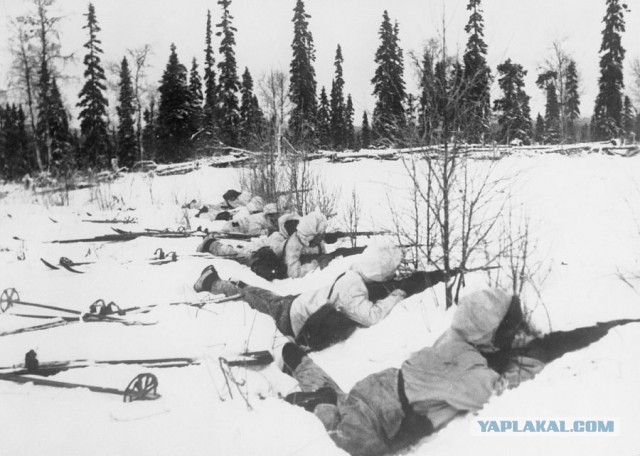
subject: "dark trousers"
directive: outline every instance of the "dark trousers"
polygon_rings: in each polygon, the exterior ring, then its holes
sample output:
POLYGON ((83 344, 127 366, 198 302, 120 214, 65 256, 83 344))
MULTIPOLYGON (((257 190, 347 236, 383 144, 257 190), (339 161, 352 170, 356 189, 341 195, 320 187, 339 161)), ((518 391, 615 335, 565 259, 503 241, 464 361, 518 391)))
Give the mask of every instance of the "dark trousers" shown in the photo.
POLYGON ((292 303, 296 296, 281 296, 267 290, 258 287, 248 286, 242 289, 243 300, 253 309, 264 314, 271 316, 274 320, 277 328, 283 335, 293 337, 294 335, 291 324, 290 311, 292 303))

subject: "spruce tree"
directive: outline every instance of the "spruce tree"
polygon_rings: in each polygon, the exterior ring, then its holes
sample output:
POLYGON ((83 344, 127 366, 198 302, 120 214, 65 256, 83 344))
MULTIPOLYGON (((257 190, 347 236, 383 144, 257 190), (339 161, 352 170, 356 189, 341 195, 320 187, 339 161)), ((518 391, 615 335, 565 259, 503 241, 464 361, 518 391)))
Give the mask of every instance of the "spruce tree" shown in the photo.
POLYGON ((558 76, 556 72, 552 71, 548 71, 539 75, 536 83, 541 89, 545 90, 546 96, 546 102, 544 123, 545 127, 545 142, 552 144, 557 144, 560 140, 560 107, 559 105, 555 82, 558 76))
POLYGON ((371 133, 368 118, 366 111, 363 114, 361 132, 361 144, 362 148, 366 149, 370 146, 371 142, 371 133))
POLYGON ((58 167, 65 165, 72 166, 74 161, 74 157, 72 157, 70 144, 71 140, 71 135, 69 131, 69 123, 68 112, 64 106, 60 92, 58 88, 57 80, 54 76, 51 80, 51 85, 49 101, 48 136, 51 143, 52 160, 51 165, 58 167))
POLYGON ((157 122, 157 136, 161 141, 158 153, 158 158, 163 161, 173 162, 182 160, 186 157, 187 149, 187 142, 191 134, 191 124, 190 120, 191 110, 191 95, 188 84, 188 76, 186 68, 179 61, 174 43, 170 47, 171 53, 159 86, 160 97, 157 122))
POLYGON ((157 128, 155 106, 155 100, 153 97, 150 102, 149 107, 144 110, 143 115, 143 119, 145 123, 142 133, 142 142, 147 158, 152 160, 156 159, 157 149, 157 128))
POLYGON ((80 100, 77 105, 81 110, 79 114, 80 127, 86 164, 93 166, 102 167, 106 166, 109 153, 109 143, 106 118, 108 102, 104 94, 106 90, 104 70, 101 65, 100 56, 103 52, 100 46, 101 42, 96 35, 101 30, 98 24, 93 4, 89 2, 88 13, 84 15, 87 19, 87 24, 83 28, 89 30, 89 39, 84 46, 88 51, 83 61, 86 67, 84 74, 86 81, 79 95, 80 100))
POLYGON ((207 14, 206 30, 205 49, 204 76, 204 107, 203 111, 204 117, 204 127, 211 132, 215 131, 214 124, 215 126, 217 111, 217 91, 214 53, 212 45, 212 36, 211 13, 208 9, 207 14))
POLYGON ((430 49, 426 46, 420 69, 421 72, 419 86, 420 90, 418 128, 418 133, 424 142, 429 143, 434 130, 438 124, 438 119, 437 110, 435 106, 435 87, 433 61, 434 57, 430 49))
POLYGON ((332 84, 330 99, 330 122, 332 143, 334 150, 340 150, 346 145, 345 114, 344 83, 342 67, 343 59, 340 45, 338 45, 336 51, 334 62, 335 70, 335 75, 332 84))
POLYGON ((317 118, 318 139, 320 148, 332 148, 331 120, 331 110, 324 85, 321 90, 317 118))
POLYGON ((264 119, 256 97, 253 92, 253 80, 247 67, 242 77, 241 92, 240 122, 239 126, 240 130, 240 142, 245 147, 250 147, 255 144, 262 130, 264 119))
POLYGON ((605 27, 602 33, 602 43, 600 49, 600 65, 599 92, 596 99, 592 121, 592 134, 596 140, 608 139, 619 134, 622 129, 622 112, 623 108, 622 91, 624 87, 623 74, 623 63, 625 51, 621 43, 621 35, 625 30, 624 13, 627 9, 626 5, 617 0, 606 0, 607 10, 603 20, 605 27))
POLYGON ((374 89, 373 93, 376 98, 376 103, 373 115, 373 130, 379 136, 390 140, 397 139, 405 124, 405 112, 403 104, 405 97, 405 83, 403 78, 404 66, 402 50, 399 45, 398 24, 392 25, 386 9, 383 14, 383 20, 379 32, 381 42, 376 52, 375 59, 377 66, 372 82, 374 89))
POLYGON ((0 176, 9 179, 16 179, 23 175, 29 171, 29 140, 25 125, 25 115, 22 106, 8 105, 4 108, 0 105, 0 176))
POLYGON ((237 95, 240 85, 238 78, 234 47, 236 43, 234 35, 237 30, 232 24, 233 17, 229 12, 230 0, 218 0, 218 4, 222 6, 223 13, 221 22, 215 26, 221 30, 215 34, 222 38, 219 50, 222 59, 218 64, 219 73, 218 94, 218 114, 217 124, 221 141, 230 146, 238 146, 238 125, 240 120, 239 105, 237 95))
POLYGON ((564 106, 565 116, 568 119, 567 124, 568 134, 569 138, 575 141, 577 134, 575 123, 580 115, 580 100, 578 76, 575 60, 571 60, 567 66, 565 92, 566 90, 566 101, 564 106))
POLYGON ((545 124, 544 119, 540 113, 538 113, 536 120, 534 132, 534 141, 539 144, 544 144, 545 140, 545 124))
POLYGON ((625 95, 624 99, 622 120, 623 124, 623 131, 626 138, 631 137, 634 132, 635 126, 635 110, 633 106, 629 97, 625 95))
POLYGON ((12 173, 9 161, 11 147, 9 138, 13 127, 12 122, 11 112, 7 104, 6 108, 0 105, 0 178, 12 179, 12 173))
POLYGON ((484 40, 484 22, 481 7, 481 0, 469 0, 467 10, 471 11, 469 21, 464 28, 469 37, 463 58, 464 66, 464 85, 463 104, 466 134, 468 140, 472 142, 480 142, 484 140, 485 135, 488 131, 491 111, 490 100, 491 72, 486 60, 487 46, 484 40))
POLYGON ((349 149, 353 149, 354 147, 355 134, 354 121, 354 113, 355 115, 352 99, 350 93, 347 97, 347 101, 345 110, 344 121, 345 122, 344 129, 344 146, 349 149))
POLYGON ((530 98, 524 90, 524 78, 527 73, 521 65, 514 63, 509 59, 497 67, 500 76, 498 80, 499 86, 503 93, 503 97, 494 101, 494 109, 499 112, 498 119, 498 123, 499 129, 497 137, 498 141, 502 143, 508 143, 515 139, 521 140, 524 144, 529 144, 531 136, 531 125, 529 101, 530 98))
POLYGON ((294 10, 293 22, 294 26, 294 37, 292 43, 293 56, 290 66, 290 99, 293 105, 289 122, 289 130, 295 144, 304 148, 312 148, 316 146, 317 124, 316 76, 313 64, 315 57, 315 51, 313 37, 309 29, 308 19, 311 17, 305 11, 303 0, 297 0, 294 10))
POLYGON ((138 158, 138 143, 135 131, 135 100, 128 60, 124 57, 121 64, 119 87, 119 104, 117 107, 117 112, 119 120, 117 135, 119 165, 131 168, 138 158))
POLYGON ((191 97, 191 111, 190 115, 191 131, 193 135, 202 128, 204 116, 203 111, 203 102, 202 81, 199 72, 196 58, 194 57, 192 61, 192 65, 189 77, 189 89, 191 97))
POLYGON ((9 128, 9 120, 5 109, 0 104, 0 178, 4 178, 9 179, 8 160, 7 154, 8 156, 7 136, 9 128))

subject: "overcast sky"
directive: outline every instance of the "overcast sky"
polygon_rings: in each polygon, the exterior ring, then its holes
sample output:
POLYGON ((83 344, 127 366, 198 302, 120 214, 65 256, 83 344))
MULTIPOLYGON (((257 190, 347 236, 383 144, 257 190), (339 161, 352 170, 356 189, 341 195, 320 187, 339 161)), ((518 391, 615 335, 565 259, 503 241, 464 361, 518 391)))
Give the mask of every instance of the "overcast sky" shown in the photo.
MULTIPOLYGON (((318 87, 326 86, 329 92, 334 69, 333 62, 337 44, 341 44, 344 61, 345 92, 352 94, 358 126, 363 110, 373 111, 374 103, 370 81, 375 71, 374 55, 379 42, 378 33, 384 9, 399 23, 401 46, 405 52, 405 78, 411 92, 416 90, 416 75, 409 56, 411 51, 419 53, 429 38, 442 36, 443 16, 449 53, 462 55, 467 38, 463 28, 469 17, 464 0, 304 0, 317 51, 315 64, 318 87)), ((583 89, 582 115, 590 116, 597 91, 599 51, 606 0, 485 0, 483 4, 489 64, 494 72, 497 65, 508 58, 523 65, 529 73, 525 88, 532 97, 533 116, 544 110, 544 95, 534 84, 538 68, 549 55, 553 40, 562 40, 565 48, 577 61, 583 89)), ((170 43, 175 42, 180 61, 190 69, 191 58, 196 57, 202 70, 206 15, 207 9, 211 9, 214 24, 219 21, 221 9, 215 0, 94 0, 104 52, 103 62, 120 62, 127 49, 149 44, 154 48, 148 80, 155 84, 160 78, 168 58, 170 43)), ((232 0, 230 9, 236 28, 236 52, 239 76, 248 67, 256 82, 271 69, 288 70, 291 57, 292 19, 295 0, 232 0)), ((77 79, 62 83, 67 106, 74 106, 81 86, 83 47, 88 35, 83 28, 88 2, 84 0, 57 0, 58 10, 65 18, 60 27, 63 51, 77 55, 77 63, 67 66, 62 72, 77 79)), ((8 68, 11 58, 8 51, 9 17, 22 14, 30 8, 31 0, 0 0, 0 26, 4 36, 0 41, 0 90, 9 86, 8 68)), ((627 52, 625 78, 630 87, 629 61, 640 56, 640 6, 630 2, 632 10, 626 16, 627 30, 622 40, 627 52)), ((495 82, 491 98, 500 96, 495 82)), ((217 60, 219 39, 213 37, 217 60)))

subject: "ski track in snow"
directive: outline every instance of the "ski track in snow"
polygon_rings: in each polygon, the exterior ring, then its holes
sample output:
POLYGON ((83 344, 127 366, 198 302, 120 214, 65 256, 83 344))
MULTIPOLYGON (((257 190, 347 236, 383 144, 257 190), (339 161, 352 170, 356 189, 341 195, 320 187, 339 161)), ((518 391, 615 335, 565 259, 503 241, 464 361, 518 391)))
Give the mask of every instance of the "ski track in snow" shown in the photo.
MULTIPOLYGON (((171 239, 143 237, 129 242, 52 244, 51 240, 89 237, 110 233, 110 224, 81 223, 81 219, 137 218, 138 224, 114 225, 132 231, 148 228, 175 228, 184 222, 185 212, 179 206, 194 199, 214 203, 227 188, 239 188, 239 170, 208 168, 184 175, 151 178, 137 173, 96 189, 71 190, 69 206, 55 206, 51 196, 36 195, 9 184, 0 189, 9 195, 0 200, 0 288, 17 288, 22 300, 85 311, 96 298, 115 302, 123 308, 160 303, 148 313, 131 315, 151 325, 127 326, 116 323, 74 323, 52 329, 1 337, 0 367, 22 363, 27 350, 35 349, 41 362, 80 359, 96 360, 177 357, 199 357, 202 364, 180 368, 146 369, 130 365, 112 365, 69 370, 49 379, 124 389, 136 373, 151 372, 159 377, 159 400, 124 404, 119 397, 80 389, 59 389, 0 381, 0 455, 213 455, 316 455, 345 454, 331 442, 319 421, 312 415, 277 398, 295 389, 295 382, 272 365, 262 370, 233 369, 251 411, 233 384, 231 398, 218 364, 219 356, 232 356, 244 350, 269 350, 283 343, 271 320, 238 301, 194 307, 165 305, 172 302, 205 300, 191 288, 203 267, 213 262, 224 277, 234 277, 287 295, 329 283, 351 263, 349 259, 336 260, 328 269, 296 281, 287 280, 269 284, 232 261, 185 257, 167 265, 151 266, 146 261, 158 247, 184 255, 193 253, 201 238, 171 239), (60 256, 97 263, 79 267, 85 274, 45 268, 40 257, 56 264, 60 256)), ((564 330, 620 318, 640 318, 640 302, 637 292, 618 277, 624 273, 632 285, 640 286, 637 279, 640 236, 638 217, 640 158, 544 155, 532 157, 508 157, 496 163, 472 162, 473 171, 495 166, 494 175, 514 178, 509 185, 513 210, 531 218, 531 235, 538 243, 531 259, 545 265, 539 275, 539 302, 532 318, 540 330, 564 330)), ((640 323, 613 329, 603 340, 551 363, 537 378, 494 398, 476 415, 483 417, 556 417, 617 418, 621 426, 620 436, 473 437, 469 430, 471 416, 464 416, 400 454, 454 455, 473 451, 475 455, 640 454, 640 323)), ((398 366, 411 352, 432 343, 448 325, 452 314, 445 311, 442 286, 405 300, 379 325, 357 331, 348 341, 312 355, 346 391, 360 378, 389 366, 398 366)), ((343 213, 355 186, 362 202, 361 229, 391 228, 390 204, 406 208, 408 181, 402 162, 365 160, 347 164, 312 163, 312 168, 322 171, 329 187, 340 189, 339 213, 343 213)), ((0 333, 37 323, 6 314, 0 316, 0 333)), ((486 285, 485 273, 468 274, 466 292, 486 285)), ((194 218, 190 209, 192 228, 207 222, 194 218)), ((535 307, 533 294, 526 295, 527 307, 535 307)), ((340 214, 331 225, 340 229, 340 214)))

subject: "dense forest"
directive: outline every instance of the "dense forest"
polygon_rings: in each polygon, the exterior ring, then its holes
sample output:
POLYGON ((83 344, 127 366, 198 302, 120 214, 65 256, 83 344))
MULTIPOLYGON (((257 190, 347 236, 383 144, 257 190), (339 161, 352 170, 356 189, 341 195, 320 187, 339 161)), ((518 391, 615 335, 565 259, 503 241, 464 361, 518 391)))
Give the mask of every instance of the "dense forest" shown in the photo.
POLYGON ((342 46, 336 47, 331 87, 317 86, 314 39, 311 31, 312 17, 306 12, 303 0, 297 0, 292 13, 293 35, 289 73, 272 71, 258 91, 249 68, 238 69, 235 52, 237 30, 231 12, 232 0, 217 0, 221 14, 217 24, 208 10, 203 26, 202 66, 196 58, 184 64, 173 44, 161 79, 151 92, 141 84, 151 47, 128 50, 119 63, 117 87, 109 88, 104 68, 99 15, 90 2, 85 13, 84 75, 82 88, 77 97, 79 130, 74 128, 60 90, 60 66, 65 58, 60 49, 59 18, 52 13, 56 0, 32 0, 32 12, 14 19, 12 33, 13 82, 20 90, 22 103, 0 106, 0 176, 10 179, 44 171, 59 174, 81 169, 131 168, 137 161, 146 160, 169 163, 220 152, 231 147, 261 152, 278 150, 283 141, 298 151, 332 150, 425 145, 437 143, 562 144, 624 137, 632 141, 640 132, 640 115, 624 91, 623 68, 625 53, 621 40, 627 8, 620 0, 607 0, 600 56, 599 90, 590 122, 581 111, 579 66, 557 41, 543 68, 538 68, 536 86, 545 95, 545 110, 533 118, 523 80, 528 70, 509 58, 493 69, 488 66, 482 0, 468 0, 467 42, 461 57, 449 55, 445 44, 432 39, 417 55, 418 93, 407 92, 405 58, 399 37, 400 24, 383 11, 378 36, 379 45, 374 56, 376 68, 370 82, 376 105, 357 120, 351 95, 345 92, 342 46), (107 90, 117 91, 116 116, 109 115, 107 90), (491 100, 491 85, 499 87, 499 97, 491 100))

